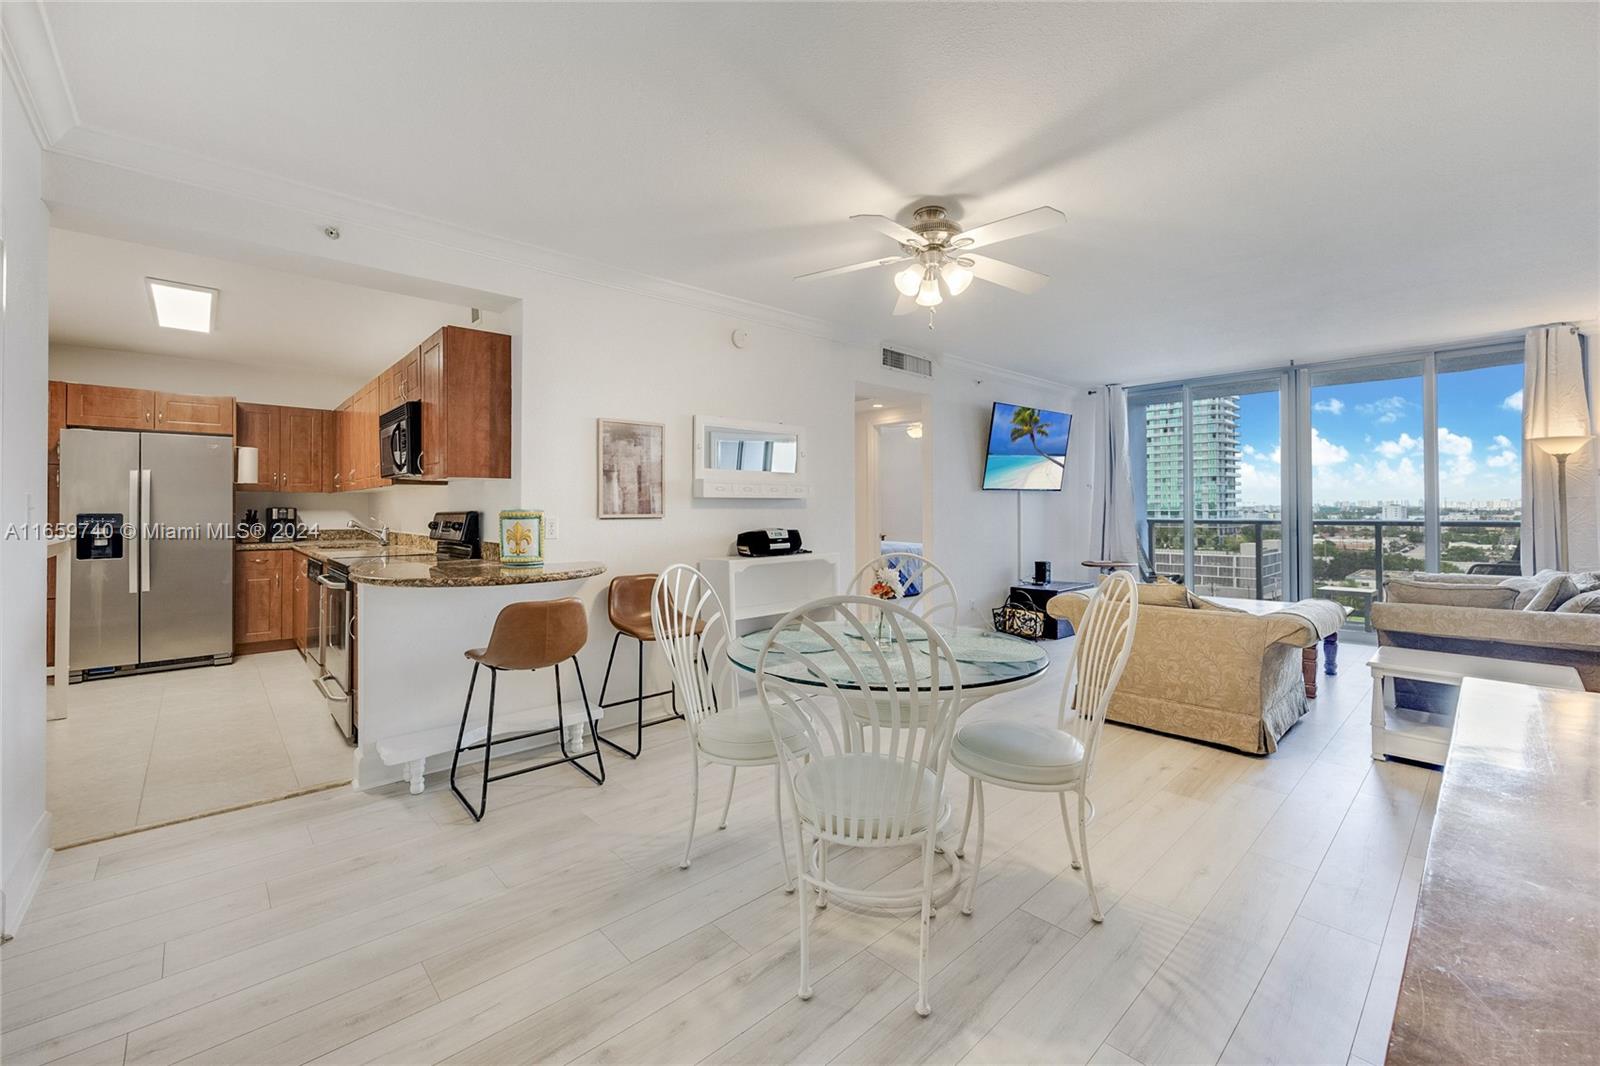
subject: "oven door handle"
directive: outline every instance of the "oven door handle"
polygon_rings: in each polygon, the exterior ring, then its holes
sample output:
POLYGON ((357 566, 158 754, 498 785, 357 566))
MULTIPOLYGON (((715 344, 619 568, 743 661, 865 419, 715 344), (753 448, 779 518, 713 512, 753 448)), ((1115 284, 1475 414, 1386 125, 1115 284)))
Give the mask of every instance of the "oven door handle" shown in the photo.
POLYGON ((314 683, 325 699, 331 702, 348 702, 350 698, 348 694, 336 695, 331 694, 324 683, 326 679, 322 677, 313 678, 314 683))
POLYGON ((336 591, 347 591, 349 587, 348 583, 335 581, 330 579, 325 575, 318 574, 315 579, 319 584, 326 588, 336 591))

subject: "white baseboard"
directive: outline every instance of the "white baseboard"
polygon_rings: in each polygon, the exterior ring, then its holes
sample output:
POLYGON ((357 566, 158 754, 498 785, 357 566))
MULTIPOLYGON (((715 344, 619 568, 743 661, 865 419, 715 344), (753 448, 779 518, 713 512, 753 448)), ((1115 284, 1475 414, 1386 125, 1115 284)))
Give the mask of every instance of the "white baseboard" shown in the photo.
POLYGON ((42 881, 53 853, 49 846, 50 832, 50 815, 48 811, 42 813, 29 835, 21 856, 5 875, 4 887, 0 889, 0 929, 6 937, 12 937, 20 926, 28 908, 42 881))

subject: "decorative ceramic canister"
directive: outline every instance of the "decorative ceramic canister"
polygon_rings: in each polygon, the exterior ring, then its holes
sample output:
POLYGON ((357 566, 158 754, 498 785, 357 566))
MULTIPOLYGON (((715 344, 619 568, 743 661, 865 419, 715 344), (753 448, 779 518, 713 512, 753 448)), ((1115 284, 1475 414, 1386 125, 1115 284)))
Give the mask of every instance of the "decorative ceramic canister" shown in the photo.
POLYGON ((544 527, 542 511, 517 509, 500 511, 500 564, 506 567, 538 567, 544 565, 544 527))

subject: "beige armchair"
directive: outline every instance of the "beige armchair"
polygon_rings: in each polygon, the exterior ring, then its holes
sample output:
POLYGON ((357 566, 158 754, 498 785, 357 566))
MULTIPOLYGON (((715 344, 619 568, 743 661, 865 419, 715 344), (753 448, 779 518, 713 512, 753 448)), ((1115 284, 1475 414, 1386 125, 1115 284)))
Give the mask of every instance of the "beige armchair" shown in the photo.
MULTIPOLYGON (((1141 587, 1139 621, 1132 652, 1107 716, 1113 721, 1226 746, 1246 753, 1263 754, 1276 750, 1278 740, 1308 709, 1301 667, 1302 648, 1316 639, 1304 620, 1285 614, 1255 615, 1223 608, 1187 594, 1180 586, 1145 585, 1141 587)), ((1086 595, 1066 592, 1049 600, 1047 613, 1077 625, 1088 605, 1086 595)))
MULTIPOLYGON (((1600 691, 1600 615, 1406 602, 1380 602, 1373 605, 1372 619, 1380 644, 1401 647, 1575 667, 1587 691, 1600 691)), ((1505 579, 1495 575, 1408 575, 1407 580, 1454 585, 1498 585, 1505 579)))

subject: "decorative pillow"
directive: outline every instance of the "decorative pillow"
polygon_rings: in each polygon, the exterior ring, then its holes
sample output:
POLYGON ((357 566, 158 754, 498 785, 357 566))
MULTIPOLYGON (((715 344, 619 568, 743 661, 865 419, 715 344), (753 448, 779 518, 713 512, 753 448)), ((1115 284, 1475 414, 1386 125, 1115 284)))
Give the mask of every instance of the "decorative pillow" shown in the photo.
POLYGON ((1592 614, 1600 615, 1600 587, 1587 591, 1581 592, 1567 600, 1556 608, 1556 613, 1592 614))
POLYGON ((1565 602, 1578 594, 1578 590, 1569 576, 1560 574, 1547 581, 1544 585, 1524 607, 1525 611, 1555 611, 1565 602))
POLYGON ((1155 583, 1141 584, 1137 585, 1138 599, 1141 606, 1155 606, 1189 608, 1191 605, 1187 588, 1183 585, 1164 580, 1159 580, 1155 583))
POLYGON ((1508 609, 1515 603, 1518 593, 1516 589, 1498 585, 1450 585, 1434 582, 1412 582, 1392 579, 1386 582, 1385 597, 1389 602, 1444 606, 1508 609))
POLYGON ((1515 589, 1518 594, 1511 607, 1518 610, 1527 609, 1528 605, 1545 587, 1553 579, 1565 576, 1562 572, 1546 568, 1531 576, 1515 576, 1506 578, 1499 583, 1500 587, 1515 589))
POLYGON ((1600 572, 1576 572, 1570 575, 1574 585, 1579 593, 1592 591, 1600 588, 1600 572))

